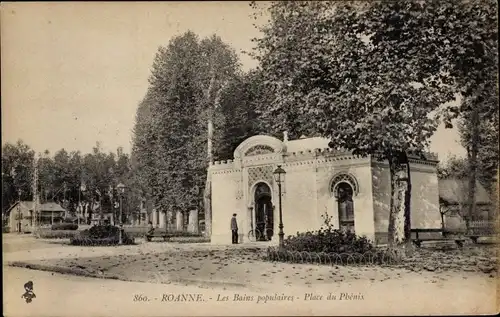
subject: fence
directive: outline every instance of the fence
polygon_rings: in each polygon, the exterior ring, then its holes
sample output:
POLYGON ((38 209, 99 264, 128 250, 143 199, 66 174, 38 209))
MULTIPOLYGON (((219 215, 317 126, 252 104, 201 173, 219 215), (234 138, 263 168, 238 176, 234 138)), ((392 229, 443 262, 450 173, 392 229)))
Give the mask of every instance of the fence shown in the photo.
POLYGON ((376 250, 363 253, 333 253, 298 251, 285 250, 274 247, 269 247, 267 250, 267 259, 271 261, 275 261, 295 263, 315 264, 334 265, 393 265, 401 263, 402 259, 402 255, 395 250, 376 250))
POLYGON ((471 221, 469 224, 469 235, 488 236, 495 235, 497 231, 496 229, 496 225, 495 221, 483 220, 477 220, 475 221, 471 221))

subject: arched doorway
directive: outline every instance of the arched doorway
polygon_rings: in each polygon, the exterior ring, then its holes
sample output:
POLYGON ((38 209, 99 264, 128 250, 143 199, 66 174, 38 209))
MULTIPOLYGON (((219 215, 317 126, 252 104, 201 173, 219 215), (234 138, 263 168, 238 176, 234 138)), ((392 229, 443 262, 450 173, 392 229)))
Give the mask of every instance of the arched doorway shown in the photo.
POLYGON ((274 234, 274 212, 272 202, 271 190, 269 186, 265 183, 261 182, 256 185, 255 190, 254 196, 255 216, 255 229, 260 233, 260 237, 255 237, 260 241, 266 241, 271 240, 274 234))
POLYGON ((355 222, 354 217, 354 203, 353 198, 354 192, 353 188, 350 183, 344 182, 339 182, 335 188, 336 192, 335 194, 338 206, 339 220, 339 225, 340 229, 347 230, 354 232, 354 226, 355 222))

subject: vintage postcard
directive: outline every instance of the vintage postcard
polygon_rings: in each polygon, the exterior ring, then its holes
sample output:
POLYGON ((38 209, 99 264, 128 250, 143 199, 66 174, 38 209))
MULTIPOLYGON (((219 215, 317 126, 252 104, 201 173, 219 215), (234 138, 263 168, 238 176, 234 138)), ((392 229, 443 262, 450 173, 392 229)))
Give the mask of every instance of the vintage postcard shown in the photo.
POLYGON ((426 0, 422 1, 122 2, 3 2, 1 6, 2 200, 3 316, 278 316, 449 315, 498 313, 498 169, 498 4, 491 0, 426 0))

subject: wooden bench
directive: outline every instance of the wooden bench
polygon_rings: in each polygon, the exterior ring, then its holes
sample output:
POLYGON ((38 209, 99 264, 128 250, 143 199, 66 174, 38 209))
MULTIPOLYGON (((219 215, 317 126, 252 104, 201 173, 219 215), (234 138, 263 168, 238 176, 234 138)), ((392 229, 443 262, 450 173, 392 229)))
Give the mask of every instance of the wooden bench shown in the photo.
POLYGON ((154 230, 156 231, 146 233, 145 237, 146 241, 150 242, 153 238, 161 238, 165 241, 167 241, 170 236, 164 231, 158 231, 154 230))
POLYGON ((447 237, 447 235, 456 233, 458 232, 450 231, 441 228, 437 229, 436 228, 426 229, 422 229, 416 228, 418 229, 411 229, 411 232, 416 234, 416 238, 411 240, 417 247, 421 247, 421 243, 424 241, 454 241, 457 245, 460 249, 463 245, 466 239, 465 238, 457 237, 447 237), (431 237, 421 238, 419 237, 419 233, 440 233, 443 235, 440 237, 431 237))

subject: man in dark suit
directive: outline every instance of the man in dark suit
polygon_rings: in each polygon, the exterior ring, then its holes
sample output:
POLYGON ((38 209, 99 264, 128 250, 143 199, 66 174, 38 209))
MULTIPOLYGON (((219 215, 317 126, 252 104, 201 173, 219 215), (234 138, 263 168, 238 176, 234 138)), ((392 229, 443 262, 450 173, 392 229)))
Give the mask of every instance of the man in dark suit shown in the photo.
POLYGON ((232 219, 231 217, 231 222, 232 240, 232 244, 238 244, 238 228, 236 216, 236 213, 234 213, 232 219))

